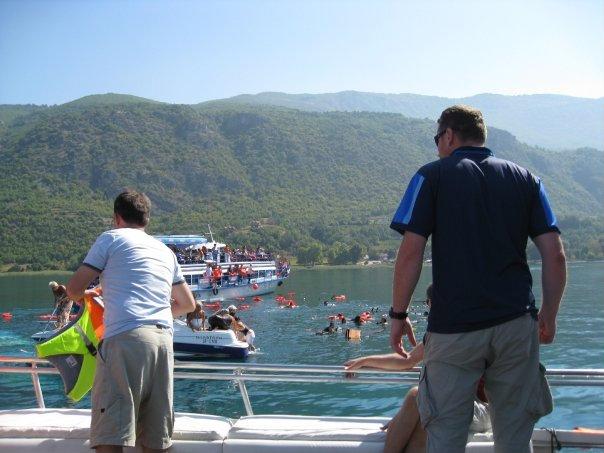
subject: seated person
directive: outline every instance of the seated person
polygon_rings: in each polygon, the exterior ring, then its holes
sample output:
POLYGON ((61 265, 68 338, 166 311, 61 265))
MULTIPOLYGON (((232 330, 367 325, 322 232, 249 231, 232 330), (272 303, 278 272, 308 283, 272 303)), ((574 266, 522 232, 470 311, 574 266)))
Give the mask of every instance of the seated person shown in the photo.
MULTIPOLYGON (((427 435, 421 423, 416 400, 418 387, 414 386, 408 392, 399 411, 382 429, 387 430, 384 453, 417 453, 425 451, 427 435)), ((391 371, 403 371, 411 369, 423 359, 424 349, 423 342, 419 342, 415 348, 411 350, 408 357, 403 357, 396 353, 381 355, 368 356, 350 360, 345 363, 345 370, 350 371, 364 367, 381 369, 391 371)), ((470 429, 473 432, 484 432, 492 429, 488 412, 488 405, 484 391, 484 383, 482 378, 477 390, 470 429)))
POLYGON ((236 316, 233 316, 234 321, 231 326, 235 332, 237 339, 240 341, 248 343, 248 349, 251 351, 255 351, 254 343, 255 337, 255 332, 242 322, 241 319, 236 316))
POLYGON ((233 321, 233 317, 228 314, 219 314, 218 312, 213 314, 208 317, 208 326, 209 324, 208 330, 229 330, 233 321))
POLYGON ((188 327, 194 331, 198 331, 205 330, 205 320, 206 318, 205 313, 202 308, 202 304, 200 302, 196 302, 195 310, 193 312, 187 313, 186 318, 186 322, 188 327))
POLYGON ((223 308, 219 310, 214 313, 208 318, 209 330, 228 330, 230 329, 237 311, 237 306, 231 305, 225 309, 223 308))
MULTIPOLYGON (((384 453, 424 453, 426 444, 427 435, 421 423, 416 399, 417 397, 418 387, 414 386, 408 392, 399 411, 383 428, 387 432, 384 453)), ((368 356, 350 360, 345 363, 345 369, 349 371, 365 367, 381 369, 391 371, 405 371, 411 369, 423 360, 424 352, 424 345, 422 341, 412 349, 407 357, 403 357, 396 353, 381 355, 368 356)), ((483 432, 491 430, 491 426, 486 395, 484 389, 484 380, 480 379, 474 403, 470 432, 483 432)), ((432 283, 426 290, 426 304, 430 309, 432 296, 432 283)))

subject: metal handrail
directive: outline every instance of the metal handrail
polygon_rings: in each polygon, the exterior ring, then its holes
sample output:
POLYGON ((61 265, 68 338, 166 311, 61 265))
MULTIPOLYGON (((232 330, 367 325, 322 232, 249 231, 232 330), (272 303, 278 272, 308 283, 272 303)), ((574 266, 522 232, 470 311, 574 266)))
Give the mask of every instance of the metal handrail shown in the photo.
MULTIPOLYGON (((420 368, 416 367, 407 371, 390 371, 366 368, 350 371, 341 366, 316 365, 249 364, 214 362, 187 362, 175 361, 174 379, 235 381, 238 385, 247 415, 254 415, 245 381, 268 382, 278 382, 372 384, 416 384, 420 368)), ((30 374, 39 408, 44 408, 45 404, 39 378, 39 374, 60 374, 47 360, 33 357, 0 356, 0 373, 30 374)), ((604 386, 604 369, 551 369, 545 373, 551 386, 604 386)))

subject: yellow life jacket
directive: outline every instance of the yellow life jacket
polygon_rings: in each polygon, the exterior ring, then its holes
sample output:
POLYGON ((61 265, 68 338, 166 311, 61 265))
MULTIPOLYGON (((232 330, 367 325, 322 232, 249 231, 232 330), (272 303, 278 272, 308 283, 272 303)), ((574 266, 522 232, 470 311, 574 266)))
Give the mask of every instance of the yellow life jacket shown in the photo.
POLYGON ((96 356, 98 346, 103 334, 104 327, 102 322, 103 316, 103 303, 98 291, 87 291, 85 298, 77 318, 45 341, 35 346, 39 358, 45 358, 57 368, 63 380, 66 395, 73 401, 78 401, 84 397, 92 387, 96 368, 96 356))

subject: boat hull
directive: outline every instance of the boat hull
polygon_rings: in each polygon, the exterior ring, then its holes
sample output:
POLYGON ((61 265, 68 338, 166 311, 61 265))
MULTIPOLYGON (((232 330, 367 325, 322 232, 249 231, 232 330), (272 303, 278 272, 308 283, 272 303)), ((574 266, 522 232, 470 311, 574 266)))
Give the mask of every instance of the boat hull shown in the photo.
POLYGON ((215 358, 246 359, 249 352, 249 345, 244 342, 238 341, 233 330, 193 331, 182 320, 174 320, 174 356, 180 359, 215 358))
POLYGON ((283 279, 274 279, 267 281, 252 281, 248 283, 237 285, 226 284, 212 288, 200 285, 191 285, 193 294, 197 300, 228 300, 240 298, 244 298, 258 296, 271 293, 275 291, 277 287, 283 285, 283 279))
MULTIPOLYGON (((244 360, 248 357, 249 351, 249 344, 237 340, 233 331, 229 330, 200 331, 196 332, 192 331, 182 320, 174 320, 174 354, 176 358, 188 360, 202 358, 227 358, 231 359, 244 360)), ((45 341, 59 331, 58 329, 47 331, 37 332, 31 336, 31 339, 37 342, 45 341)))

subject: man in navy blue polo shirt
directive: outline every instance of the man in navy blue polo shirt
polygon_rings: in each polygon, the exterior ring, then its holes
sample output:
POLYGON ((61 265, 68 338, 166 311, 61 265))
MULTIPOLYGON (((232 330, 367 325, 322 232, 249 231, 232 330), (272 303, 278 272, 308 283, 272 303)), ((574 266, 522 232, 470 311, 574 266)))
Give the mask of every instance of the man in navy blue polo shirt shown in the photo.
POLYGON ((401 341, 404 334, 414 341, 407 309, 420 274, 427 238, 432 237, 433 300, 425 340, 424 366, 420 380, 418 400, 422 423, 428 433, 427 452, 463 452, 472 415, 473 400, 480 377, 484 374, 486 390, 490 405, 496 452, 530 452, 530 439, 535 422, 552 409, 551 394, 539 363, 539 343, 551 343, 555 336, 556 318, 566 281, 566 262, 557 224, 541 180, 525 169, 511 162, 496 158, 485 145, 486 128, 480 111, 466 106, 453 106, 443 111, 439 119, 435 141, 440 159, 424 166, 413 176, 390 226, 404 235, 398 254, 394 272, 391 335, 391 347, 400 354, 406 354, 401 341), (526 247, 529 236, 536 245, 542 259, 542 307, 537 309, 532 290, 532 279, 526 259, 526 247))

